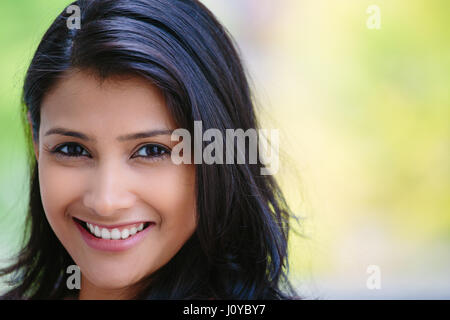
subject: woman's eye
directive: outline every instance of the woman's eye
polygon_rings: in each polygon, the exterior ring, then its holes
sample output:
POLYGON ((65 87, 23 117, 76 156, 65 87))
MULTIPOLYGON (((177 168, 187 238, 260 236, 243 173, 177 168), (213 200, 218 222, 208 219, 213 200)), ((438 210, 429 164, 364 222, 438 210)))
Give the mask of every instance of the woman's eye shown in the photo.
POLYGON ((170 154, 170 151, 166 148, 160 145, 152 144, 148 144, 139 149, 137 153, 136 151, 136 155, 137 157, 150 158, 157 158, 164 157, 170 154))
POLYGON ((83 147, 78 144, 74 143, 68 143, 59 147, 54 151, 53 152, 61 156, 70 157, 77 157, 88 156, 89 158, 89 155, 83 147), (82 153, 86 152, 85 153, 85 154, 82 153))
MULTIPOLYGON (((170 155, 170 150, 160 145, 152 144, 147 144, 141 148, 136 152, 134 157, 140 157, 145 158, 151 160, 156 160, 157 158, 161 158, 170 155)), ((74 158, 81 157, 85 156, 90 157, 89 153, 80 145, 76 143, 67 143, 58 147, 52 152, 62 157, 67 157, 74 158)))

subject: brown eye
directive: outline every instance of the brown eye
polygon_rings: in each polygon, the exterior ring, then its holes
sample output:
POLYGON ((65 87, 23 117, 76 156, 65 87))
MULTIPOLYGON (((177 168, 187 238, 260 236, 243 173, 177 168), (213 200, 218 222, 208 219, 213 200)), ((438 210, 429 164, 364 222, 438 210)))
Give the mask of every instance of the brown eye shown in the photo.
POLYGON ((70 157, 77 157, 88 156, 89 158, 89 155, 86 151, 86 154, 83 154, 86 150, 81 146, 79 144, 73 143, 66 143, 56 148, 53 152, 56 153, 61 156, 70 157))
POLYGON ((160 145, 154 144, 148 144, 144 146, 136 153, 137 157, 152 158, 162 157, 170 154, 170 151, 165 147, 160 145))

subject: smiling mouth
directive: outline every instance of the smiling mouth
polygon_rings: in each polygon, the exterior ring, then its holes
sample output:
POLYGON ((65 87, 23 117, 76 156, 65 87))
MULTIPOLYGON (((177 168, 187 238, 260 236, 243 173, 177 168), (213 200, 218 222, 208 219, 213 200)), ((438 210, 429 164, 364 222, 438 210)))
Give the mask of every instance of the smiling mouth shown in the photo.
POLYGON ((118 227, 110 228, 89 223, 73 217, 73 220, 81 226, 81 227, 94 236, 100 239, 111 240, 124 240, 136 234, 141 232, 151 225, 156 223, 152 222, 144 222, 133 224, 128 225, 125 227, 118 227))

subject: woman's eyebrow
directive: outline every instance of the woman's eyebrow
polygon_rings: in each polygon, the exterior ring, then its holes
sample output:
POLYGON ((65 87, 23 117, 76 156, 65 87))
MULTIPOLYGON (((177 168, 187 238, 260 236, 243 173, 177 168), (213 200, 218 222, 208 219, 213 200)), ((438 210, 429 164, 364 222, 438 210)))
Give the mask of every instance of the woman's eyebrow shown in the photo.
MULTIPOLYGON (((157 136, 162 135, 171 135, 174 130, 164 129, 155 129, 157 130, 152 130, 124 135, 118 137, 115 139, 122 142, 125 141, 139 139, 157 136)), ((45 134, 45 136, 56 134, 78 138, 83 140, 88 141, 96 142, 96 139, 89 136, 83 133, 72 130, 67 129, 60 127, 56 127, 48 130, 45 134)))

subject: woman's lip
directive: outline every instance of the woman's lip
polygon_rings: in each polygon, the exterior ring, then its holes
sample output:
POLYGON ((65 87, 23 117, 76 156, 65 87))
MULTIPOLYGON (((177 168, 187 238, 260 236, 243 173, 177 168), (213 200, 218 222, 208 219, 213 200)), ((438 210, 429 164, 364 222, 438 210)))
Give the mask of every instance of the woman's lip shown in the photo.
POLYGON ((74 221, 74 223, 80 232, 83 239, 88 246, 94 249, 105 251, 109 251, 114 252, 123 251, 131 248, 139 243, 153 228, 155 224, 151 224, 141 231, 135 234, 130 236, 126 239, 110 240, 98 238, 82 227, 81 224, 74 221))
POLYGON ((130 222, 124 222, 119 224, 111 225, 97 224, 99 223, 83 220, 81 219, 76 217, 72 217, 75 219, 81 222, 85 223, 89 223, 100 228, 112 229, 117 228, 121 228, 138 224, 143 223, 150 223, 154 224, 155 222, 148 220, 137 220, 130 222))

